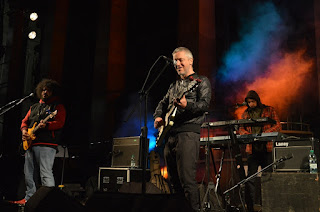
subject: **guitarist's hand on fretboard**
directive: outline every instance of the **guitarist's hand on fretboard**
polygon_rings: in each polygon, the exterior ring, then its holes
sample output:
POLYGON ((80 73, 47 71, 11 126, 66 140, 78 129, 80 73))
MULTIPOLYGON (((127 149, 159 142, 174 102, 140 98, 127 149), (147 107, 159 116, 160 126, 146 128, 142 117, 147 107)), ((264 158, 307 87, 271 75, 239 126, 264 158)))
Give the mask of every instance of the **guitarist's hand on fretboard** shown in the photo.
POLYGON ((46 124, 45 122, 44 124, 42 119, 39 124, 39 128, 43 129, 44 127, 45 129, 46 124))
POLYGON ((187 101, 185 97, 185 95, 180 99, 175 99, 174 101, 174 105, 183 109, 187 106, 187 101))
POLYGON ((161 126, 163 126, 165 124, 162 118, 161 117, 157 117, 154 122, 154 128, 157 129, 161 126))

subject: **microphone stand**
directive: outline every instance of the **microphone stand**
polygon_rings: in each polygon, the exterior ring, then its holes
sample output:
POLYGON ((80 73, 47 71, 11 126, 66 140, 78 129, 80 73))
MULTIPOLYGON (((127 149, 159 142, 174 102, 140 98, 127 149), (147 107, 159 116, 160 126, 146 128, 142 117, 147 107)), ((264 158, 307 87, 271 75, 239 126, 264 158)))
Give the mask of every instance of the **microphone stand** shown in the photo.
POLYGON ((33 96, 33 93, 29 94, 30 95, 23 97, 25 98, 17 99, 8 103, 2 107, 0 109, 1 113, 0 111, 0 116, 7 112, 16 106, 20 104, 25 100, 30 97, 33 96))
POLYGON ((242 186, 247 182, 252 179, 254 178, 260 173, 264 171, 274 165, 277 164, 277 165, 285 161, 286 160, 291 159, 292 157, 292 156, 290 157, 283 157, 272 163, 262 169, 254 174, 246 178, 239 182, 234 186, 227 190, 223 193, 224 195, 228 193, 232 190, 239 186, 241 187, 242 186))
MULTIPOLYGON (((145 105, 144 118, 144 125, 141 129, 141 146, 142 154, 141 158, 142 170, 142 194, 146 194, 146 160, 148 148, 147 145, 148 140, 147 137, 148 133, 147 122, 147 102, 149 93, 151 89, 156 82, 159 78, 164 72, 167 67, 170 63, 167 59, 165 65, 158 74, 156 78, 152 81, 151 85, 145 90, 145 86, 147 82, 150 75, 150 73, 154 66, 160 58, 164 56, 160 56, 155 62, 153 65, 150 69, 142 87, 140 91, 139 92, 140 98, 140 102, 144 100, 145 105)), ((133 112, 132 112, 128 115, 131 116, 133 112)))
MULTIPOLYGON (((28 98, 33 96, 34 94, 32 93, 27 96, 23 97, 24 98, 14 100, 8 103, 2 107, 0 109, 0 116, 4 114, 15 107, 16 106, 20 104, 28 98)), ((1 151, 0 158, 2 158, 2 153, 1 151)))

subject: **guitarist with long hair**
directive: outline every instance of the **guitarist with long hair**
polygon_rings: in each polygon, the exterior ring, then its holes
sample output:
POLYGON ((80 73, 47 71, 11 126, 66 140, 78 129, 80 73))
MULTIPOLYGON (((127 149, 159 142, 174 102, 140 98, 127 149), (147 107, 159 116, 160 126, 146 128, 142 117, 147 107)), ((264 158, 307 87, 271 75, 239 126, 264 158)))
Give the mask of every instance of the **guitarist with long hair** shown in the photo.
POLYGON ((25 154, 25 160, 24 169, 26 188, 26 194, 24 199, 17 201, 13 201, 14 204, 24 205, 36 191, 38 186, 55 187, 55 182, 52 170, 60 135, 65 122, 66 112, 64 105, 61 102, 59 97, 61 88, 57 81, 49 79, 44 79, 36 86, 36 92, 37 96, 40 100, 39 102, 31 106, 21 124, 22 138, 24 144, 25 154))
POLYGON ((207 77, 197 75, 193 69, 193 56, 190 50, 184 47, 179 47, 174 50, 172 54, 176 71, 180 78, 171 84, 167 93, 159 103, 154 114, 154 128, 163 128, 168 129, 169 125, 171 130, 162 130, 158 132, 166 132, 164 152, 164 157, 167 167, 168 174, 172 193, 180 193, 184 195, 190 203, 191 207, 197 212, 200 208, 200 200, 197 182, 196 181, 196 164, 199 156, 200 140, 200 129, 204 119, 204 114, 209 108, 211 96, 211 86, 207 77))

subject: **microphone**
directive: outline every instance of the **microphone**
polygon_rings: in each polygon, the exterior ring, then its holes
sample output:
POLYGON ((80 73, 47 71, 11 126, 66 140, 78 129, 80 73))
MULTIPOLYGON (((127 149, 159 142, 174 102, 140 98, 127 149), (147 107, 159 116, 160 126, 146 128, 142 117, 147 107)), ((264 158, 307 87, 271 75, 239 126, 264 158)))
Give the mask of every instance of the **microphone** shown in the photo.
POLYGON ((112 155, 117 156, 122 153, 121 152, 120 150, 114 150, 112 153, 112 155))
POLYGON ((166 61, 174 65, 174 66, 178 63, 176 61, 172 59, 165 56, 162 56, 166 61))
POLYGON ((25 96, 22 100, 22 101, 26 99, 34 96, 34 93, 30 93, 29 95, 25 96))
POLYGON ((19 100, 20 101, 16 104, 19 104, 23 102, 25 100, 30 97, 33 97, 34 95, 34 93, 30 93, 30 94, 19 100))
POLYGON ((243 106, 246 106, 247 104, 247 102, 242 102, 244 103, 236 103, 236 108, 243 106))
POLYGON ((289 154, 284 157, 286 161, 287 160, 293 158, 293 154, 291 153, 289 154))
POLYGON ((293 158, 293 154, 291 153, 285 156, 282 156, 281 159, 283 161, 293 158))
POLYGON ((6 112, 16 106, 20 104, 25 100, 28 98, 33 96, 35 94, 31 93, 30 94, 20 99, 17 99, 12 101, 1 107, 0 108, 0 115, 4 114, 6 112), (2 109, 3 111, 5 107, 6 109, 7 110, 2 112, 2 109))

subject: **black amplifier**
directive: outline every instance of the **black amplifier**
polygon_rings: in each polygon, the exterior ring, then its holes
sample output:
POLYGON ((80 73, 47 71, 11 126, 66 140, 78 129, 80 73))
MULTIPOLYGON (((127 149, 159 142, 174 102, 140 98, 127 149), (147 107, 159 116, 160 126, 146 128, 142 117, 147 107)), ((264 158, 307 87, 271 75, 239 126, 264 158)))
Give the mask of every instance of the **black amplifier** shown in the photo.
POLYGON ((292 155, 293 157, 279 164, 274 166, 274 171, 287 171, 300 172, 304 172, 309 170, 309 165, 308 156, 310 152, 311 149, 314 149, 315 145, 318 144, 318 139, 316 139, 312 137, 313 138, 298 138, 286 139, 274 142, 273 153, 273 160, 274 162, 283 157, 289 156, 292 155))
MULTIPOLYGON (((121 167, 130 167, 131 165, 131 160, 132 154, 135 158, 135 162, 137 167, 140 168, 142 167, 142 141, 139 136, 135 136, 133 137, 125 137, 115 138, 114 137, 113 142, 112 161, 111 166, 116 168, 121 167)), ((146 145, 146 147, 149 147, 149 138, 146 145)), ((147 159, 145 165, 147 168, 147 159)))

